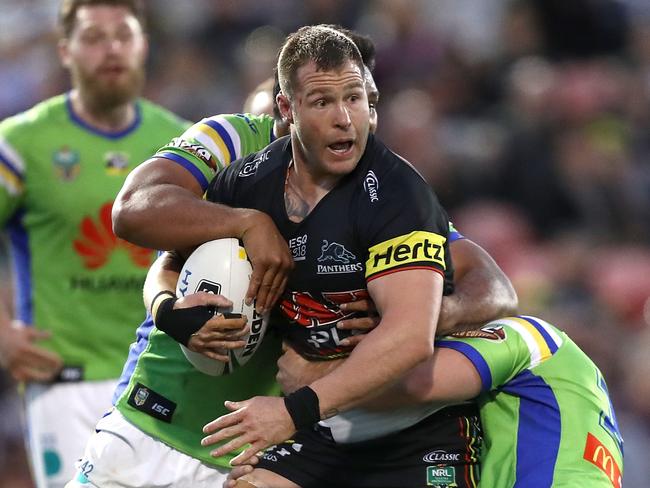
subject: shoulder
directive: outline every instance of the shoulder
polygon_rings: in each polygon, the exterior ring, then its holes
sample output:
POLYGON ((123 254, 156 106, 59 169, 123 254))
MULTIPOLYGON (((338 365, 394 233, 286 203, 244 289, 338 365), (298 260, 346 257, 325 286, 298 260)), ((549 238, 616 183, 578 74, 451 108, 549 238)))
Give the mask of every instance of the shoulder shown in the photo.
POLYGON ((142 112, 143 121, 153 121, 157 124, 164 124, 172 128, 177 132, 181 132, 190 126, 192 123, 184 119, 167 109, 146 99, 139 99, 138 103, 142 112))
POLYGON ((271 143, 262 149, 238 160, 228 168, 228 171, 236 174, 237 178, 255 181, 281 168, 290 156, 290 139, 288 135, 271 143))
POLYGON ((405 159, 392 151, 382 142, 374 136, 370 134, 367 146, 359 166, 359 178, 365 192, 369 194, 371 200, 379 199, 383 193, 403 196, 425 194, 435 198, 434 192, 418 171, 405 159))
POLYGON ((199 133, 203 133, 212 134, 219 137, 224 143, 239 147, 241 144, 241 138, 252 137, 264 140, 267 145, 271 140, 273 121, 272 117, 264 115, 262 116, 256 116, 248 114, 220 114, 207 117, 196 123, 184 134, 190 137, 199 133))
POLYGON ((64 95, 58 95, 37 104, 31 108, 25 111, 12 116, 0 122, 0 135, 5 138, 10 139, 16 137, 25 136, 31 139, 34 135, 33 130, 37 130, 41 127, 51 128, 53 123, 60 123, 68 119, 66 112, 66 100, 64 95))

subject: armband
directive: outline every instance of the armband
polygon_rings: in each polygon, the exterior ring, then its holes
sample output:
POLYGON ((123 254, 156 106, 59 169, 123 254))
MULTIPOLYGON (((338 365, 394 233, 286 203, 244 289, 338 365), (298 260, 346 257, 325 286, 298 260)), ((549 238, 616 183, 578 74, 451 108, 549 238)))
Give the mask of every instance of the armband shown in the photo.
POLYGON ((285 406, 297 430, 305 429, 309 429, 320 420, 320 408, 318 396, 314 390, 307 386, 305 386, 284 397, 285 406))
POLYGON ((154 322, 157 328, 165 333, 181 344, 187 346, 190 338, 196 332, 209 320, 216 314, 216 308, 211 306, 198 306, 187 308, 173 309, 177 299, 174 297, 170 297, 161 301, 157 308, 154 318, 154 322))

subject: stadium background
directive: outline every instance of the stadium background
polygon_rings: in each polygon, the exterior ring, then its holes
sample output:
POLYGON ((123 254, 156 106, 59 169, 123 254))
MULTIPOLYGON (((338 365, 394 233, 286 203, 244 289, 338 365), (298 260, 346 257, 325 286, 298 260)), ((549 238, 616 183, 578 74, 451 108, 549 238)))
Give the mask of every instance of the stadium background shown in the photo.
MULTIPOLYGON (((276 50, 285 35, 304 23, 335 22, 372 36, 377 46, 376 81, 381 90, 379 137, 415 164, 434 187, 460 231, 490 251, 515 284, 523 312, 540 315, 568 331, 605 373, 625 441, 625 487, 648 487, 650 440, 650 109, 650 4, 645 0, 302 0, 147 0, 151 48, 146 96, 193 121, 210 114, 238 112, 248 91, 270 74, 276 50)), ((0 0, 0 119, 68 88, 67 77, 56 59, 54 27, 57 0, 0 0)), ((10 381, 0 373, 0 487, 31 487, 23 454, 18 402, 10 381)), ((9 283, 6 273, 6 256, 2 252, 2 299, 8 303, 9 283)))

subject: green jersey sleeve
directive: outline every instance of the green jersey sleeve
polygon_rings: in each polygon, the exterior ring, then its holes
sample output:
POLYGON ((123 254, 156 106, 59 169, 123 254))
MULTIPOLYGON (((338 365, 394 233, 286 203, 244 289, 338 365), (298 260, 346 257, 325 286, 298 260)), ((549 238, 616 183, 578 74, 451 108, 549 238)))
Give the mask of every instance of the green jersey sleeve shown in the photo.
POLYGON ((524 370, 532 368, 550 357, 558 348, 563 341, 550 325, 539 319, 524 316, 504 318, 494 322, 479 330, 464 332, 436 341, 437 346, 456 350, 466 356, 473 364, 479 373, 482 383, 482 391, 486 392, 505 384, 524 370))
POLYGON ((17 126, 17 121, 23 117, 23 115, 7 119, 0 124, 0 221, 3 225, 11 217, 20 205, 24 191, 25 169, 24 159, 16 148, 15 141, 20 133, 17 126))
POLYGON ((234 161, 251 153, 261 150, 274 140, 273 127, 273 118, 267 115, 256 116, 249 114, 231 114, 229 115, 218 115, 206 118, 195 124, 187 130, 179 137, 174 139, 167 145, 158 150, 154 157, 166 158, 179 164, 190 171, 205 192, 209 182, 217 172, 234 161))

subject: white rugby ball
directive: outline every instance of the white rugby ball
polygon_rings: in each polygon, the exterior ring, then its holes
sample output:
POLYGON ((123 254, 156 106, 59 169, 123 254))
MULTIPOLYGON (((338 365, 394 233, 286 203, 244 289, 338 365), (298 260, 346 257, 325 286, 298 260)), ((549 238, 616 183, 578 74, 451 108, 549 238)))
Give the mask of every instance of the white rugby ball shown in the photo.
POLYGON ((233 302, 233 306, 226 309, 221 308, 217 311, 223 313, 228 312, 242 314, 248 318, 249 332, 243 339, 247 346, 229 351, 230 362, 226 363, 212 359, 202 354, 191 351, 183 345, 179 345, 187 359, 196 369, 206 374, 214 376, 230 373, 236 368, 245 364, 254 354, 261 343, 268 324, 268 316, 259 315, 255 310, 254 305, 249 306, 245 304, 245 298, 253 268, 247 258, 245 250, 239 243, 238 239, 226 238, 207 242, 198 247, 188 258, 181 271, 176 290, 177 298, 201 291, 222 295, 233 302))

